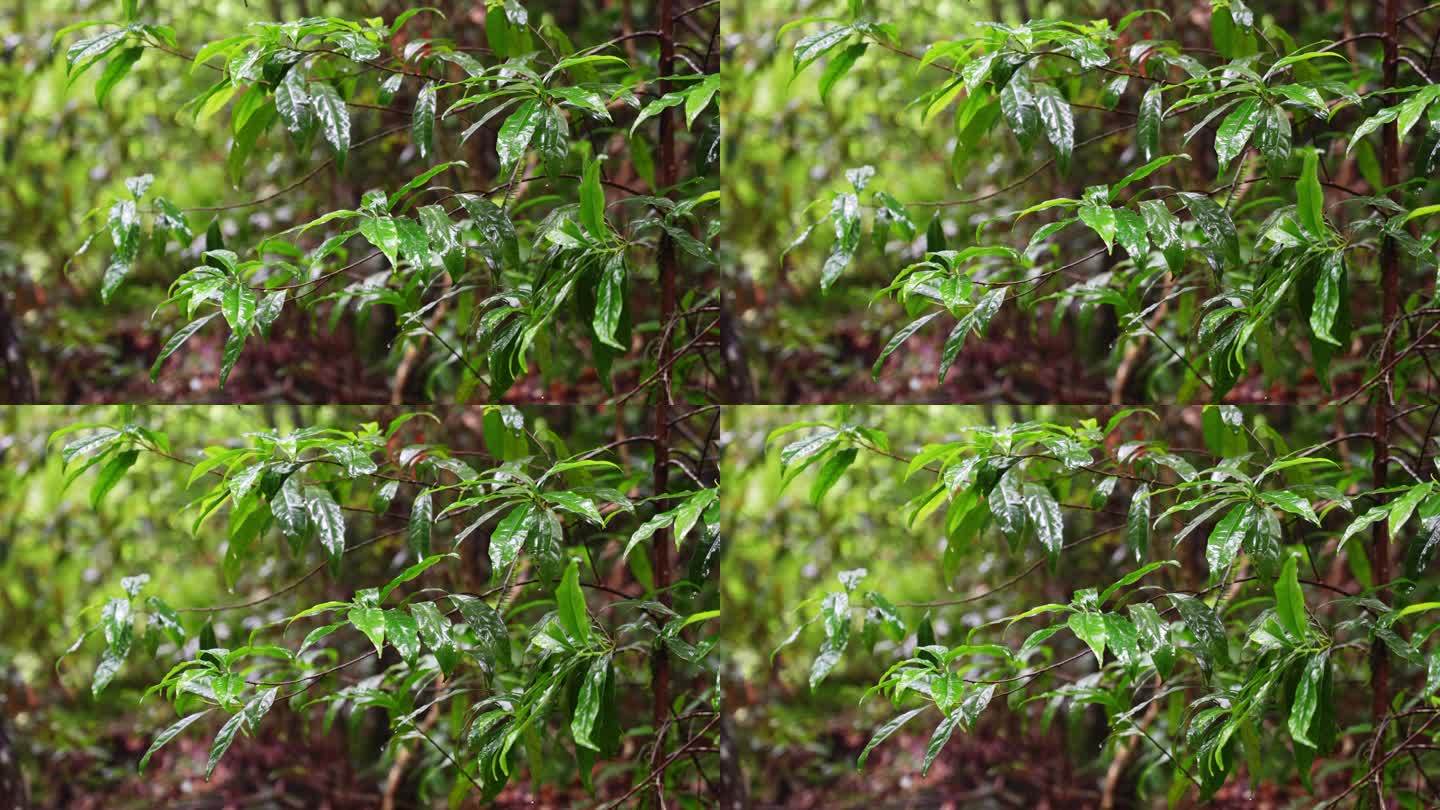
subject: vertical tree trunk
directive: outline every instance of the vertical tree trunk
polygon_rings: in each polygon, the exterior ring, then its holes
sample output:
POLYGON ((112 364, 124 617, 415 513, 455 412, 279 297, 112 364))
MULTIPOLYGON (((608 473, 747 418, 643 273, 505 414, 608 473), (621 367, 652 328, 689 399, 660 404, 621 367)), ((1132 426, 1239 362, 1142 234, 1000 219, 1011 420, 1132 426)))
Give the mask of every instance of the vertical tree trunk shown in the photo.
POLYGON ((19 765, 18 752, 13 745, 9 731, 8 722, 4 714, 0 712, 0 810, 26 810, 30 807, 25 783, 19 765))
MULTIPOLYGON (((1382 277, 1382 343, 1380 357, 1383 377, 1377 386, 1377 399, 1374 411, 1374 486, 1378 489, 1387 486, 1390 445, 1391 402, 1395 345, 1391 331, 1399 312, 1399 262, 1395 241, 1387 235, 1383 240, 1380 257, 1382 277)), ((1384 644, 1377 639, 1371 648, 1372 692, 1372 719, 1377 728, 1387 715, 1390 698, 1389 680, 1390 664, 1384 644)), ((1383 9, 1385 30, 1383 74, 1384 85, 1388 88, 1396 86, 1398 59, 1398 0, 1385 0, 1383 9)), ((1379 521, 1374 525, 1370 558, 1372 573, 1376 587, 1384 587, 1391 579, 1390 538, 1386 521, 1379 521)), ((1382 177, 1392 200, 1396 195, 1395 187, 1399 180, 1399 146, 1397 125, 1392 122, 1384 126, 1382 134, 1382 177)))
MULTIPOLYGON (((675 247, 668 233, 662 232, 659 243, 658 268, 661 288, 658 363, 658 395, 654 412, 654 458, 653 485, 656 496, 663 495, 668 489, 670 459, 669 444, 671 413, 669 394, 669 367, 673 359, 673 338, 671 334, 676 308, 676 264, 675 247)), ((663 644, 655 648, 652 659, 653 724, 657 732, 653 762, 663 760, 664 737, 659 735, 660 730, 669 727, 670 679, 670 662, 663 644)), ((659 122, 659 164, 657 168, 657 193, 668 195, 676 180, 674 108, 666 108, 661 114, 659 122)), ((664 95, 672 91, 669 76, 674 72, 674 15, 673 0, 659 0, 658 11, 660 94, 664 95)), ((652 543, 652 564, 654 582, 660 603, 670 605, 671 531, 666 529, 655 533, 652 543)), ((663 793, 664 777, 661 773, 655 780, 657 806, 663 793)), ((663 509, 664 501, 657 503, 663 509)))
POLYGON ((36 395, 33 378, 30 372, 20 345, 19 336, 5 295, 0 292, 0 401, 8 403, 29 403, 35 401, 36 395))

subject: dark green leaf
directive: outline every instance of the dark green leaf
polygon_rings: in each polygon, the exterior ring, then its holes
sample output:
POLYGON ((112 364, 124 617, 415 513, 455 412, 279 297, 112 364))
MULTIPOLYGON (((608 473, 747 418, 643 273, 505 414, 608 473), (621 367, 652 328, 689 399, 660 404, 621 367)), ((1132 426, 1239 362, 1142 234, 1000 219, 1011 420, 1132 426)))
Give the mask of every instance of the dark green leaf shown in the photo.
POLYGON ((430 553, 432 533, 433 510, 431 493, 427 490, 420 493, 413 501, 407 529, 407 541, 409 549, 419 558, 426 558, 430 553))
POLYGON ((1206 195, 1188 192, 1184 192, 1179 195, 1210 242, 1210 248, 1218 257, 1222 265, 1238 266, 1240 262, 1239 243, 1235 226, 1228 213, 1206 195))
POLYGON ((575 709, 571 719, 571 732, 576 745, 598 751, 601 747, 591 740, 600 711, 604 684, 609 675, 611 656, 607 654, 594 658, 580 683, 575 709))
POLYGON ((241 712, 235 714, 221 727, 214 740, 207 763, 205 775, 206 781, 208 781, 218 763, 233 742, 245 720, 245 714, 241 712))
POLYGON ((1215 140, 1215 146, 1219 170, 1223 173, 1231 161, 1243 151, 1257 125, 1260 100, 1254 96, 1240 102, 1225 118, 1218 129, 1215 140))
POLYGON ((502 125, 497 137, 497 150, 500 158, 502 171, 508 173, 514 165, 527 151, 534 136, 541 117, 542 101, 533 98, 525 101, 510 114, 502 125))
POLYGON ((1140 105, 1136 128, 1136 138, 1144 160, 1150 160, 1159 153, 1159 146, 1162 115, 1162 84, 1153 84, 1143 97, 1140 105))
POLYGON ((306 508, 310 522, 316 528, 316 533, 332 564, 337 564, 345 552, 345 524, 341 508, 325 488, 317 486, 305 487, 306 508))
POLYGON ((1311 725, 1316 715, 1321 685, 1328 663, 1328 653, 1324 652, 1309 657, 1297 683, 1288 721, 1288 727, 1293 740, 1298 744, 1313 748, 1318 747, 1310 736, 1311 725))
POLYGON ((1063 174, 1068 172, 1074 145, 1074 127, 1073 116, 1070 106, 1058 90, 1050 85, 1042 84, 1035 87, 1036 102, 1041 122, 1044 128, 1047 138, 1055 149, 1057 166, 1063 174))
POLYGON ((1297 213, 1300 224, 1307 234, 1316 239, 1324 239, 1327 233, 1323 212, 1324 195, 1318 179, 1318 152, 1313 149, 1304 149, 1301 171, 1296 183, 1297 205, 1297 213))
POLYGON ((309 98, 318 119, 326 142, 330 144, 334 153, 337 167, 343 170, 350 145, 350 118, 345 103, 333 86, 327 83, 317 82, 309 84, 309 98))
POLYGON ((559 617, 562 625, 570 636, 582 645, 588 645, 591 633, 590 620, 583 592, 579 584, 578 561, 572 559, 565 570, 556 593, 559 617))
POLYGON ((152 756, 158 750, 176 737, 190 725, 209 713, 211 709, 204 710, 185 716, 158 734, 139 762, 138 770, 143 772, 152 756))
POLYGON ((1295 639, 1303 640, 1308 637, 1309 624, 1302 591, 1298 579, 1297 557, 1291 555, 1286 558, 1279 577, 1275 583, 1276 613, 1282 625, 1295 639))
POLYGON ((857 760, 857 768, 863 768, 871 751, 911 719, 925 710, 927 706, 922 707, 908 711, 888 721, 877 729, 868 742, 857 760))
POLYGON ((433 147, 436 106, 436 96, 433 82, 426 81, 417 94, 412 119, 412 139, 422 159, 428 158, 433 147))

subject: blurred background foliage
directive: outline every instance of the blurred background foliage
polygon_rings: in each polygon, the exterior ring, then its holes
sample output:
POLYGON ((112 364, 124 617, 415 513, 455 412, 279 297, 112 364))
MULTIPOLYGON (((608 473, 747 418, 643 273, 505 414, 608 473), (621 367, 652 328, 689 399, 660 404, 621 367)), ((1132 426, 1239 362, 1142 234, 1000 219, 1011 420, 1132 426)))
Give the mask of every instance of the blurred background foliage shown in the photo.
MULTIPOLYGON (((955 734, 927 776, 919 776, 931 724, 916 722, 872 752, 865 770, 856 770, 856 758, 876 728, 897 714, 884 697, 861 697, 916 642, 913 633, 900 642, 873 632, 858 635, 824 683, 812 690, 807 681, 824 633, 821 622, 810 623, 788 647, 781 644, 818 611, 821 598, 839 588, 838 574, 860 568, 867 572, 855 595, 874 589, 899 607, 907 627, 929 613, 938 643, 959 644, 968 629, 1046 602, 1067 603, 1074 589, 1107 586, 1135 566, 1118 531, 1066 552, 1056 572, 1044 564, 1026 573, 1043 556, 1034 540, 1013 548, 993 530, 962 552, 956 577, 947 583, 942 568, 946 539, 940 513, 910 525, 911 501, 930 487, 925 473, 904 480, 906 462, 863 451, 819 504, 810 501, 813 468, 783 487, 778 450, 806 434, 794 433, 767 443, 767 436, 777 428, 810 420, 837 420, 887 433, 893 454, 908 459, 924 445, 956 440, 968 428, 1038 420, 1070 426, 1091 417, 1102 427, 1117 409, 1085 406, 855 406, 754 406, 730 410, 725 421, 722 515, 729 543, 722 589, 726 615, 727 707, 736 728, 750 801, 761 807, 1096 807, 1114 745, 1106 745, 1106 721, 1098 707, 1062 713, 1047 730, 1023 709, 993 706, 972 734, 955 734), (980 597, 966 603, 922 609, 904 603, 980 597)), ((1284 453, 1359 429, 1365 410, 1309 410, 1279 406, 1242 406, 1249 450, 1284 453)), ((1201 407, 1153 408, 1157 418, 1133 415, 1106 439, 1110 451, 1130 440, 1161 439, 1172 451, 1204 454, 1206 445, 1201 407)), ((1123 481, 1109 500, 1109 512, 1066 511, 1064 537, 1070 544, 1123 520, 1131 486, 1123 481)), ((1285 807, 1305 794, 1299 786, 1266 784, 1263 793, 1241 784, 1218 795, 1214 807, 1285 807)), ((1180 558, 1192 580, 1205 570, 1203 539, 1176 547, 1169 540, 1183 519, 1157 526, 1155 559, 1180 558)), ((1348 466, 1337 477, 1362 482, 1369 471, 1368 442, 1339 441, 1337 457, 1348 466)), ((1086 504, 1092 480, 1076 475, 1065 502, 1086 504)), ((1118 807, 1148 807, 1131 787, 1122 781, 1118 807)), ((1143 744, 1135 753, 1142 773, 1157 751, 1143 744)), ((1001 641, 1016 647, 1028 632, 1017 628, 1001 641)), ((1344 562, 1325 576, 1348 581, 1344 562)))
MULTIPOLYGON (((390 792, 393 807, 444 806, 450 782, 436 782, 446 766, 435 750, 422 748, 397 788, 386 790, 396 752, 381 712, 356 712, 352 717, 322 724, 321 709, 275 713, 256 736, 238 740, 210 782, 202 781, 213 728, 173 740, 142 775, 135 766, 157 732, 174 721, 174 711, 159 697, 142 695, 192 649, 207 622, 220 646, 239 647, 250 630, 327 599, 347 600, 358 587, 381 584, 409 564, 403 519, 349 512, 351 544, 390 530, 390 538, 345 556, 340 574, 312 576, 282 598, 237 610, 186 612, 268 597, 315 566, 315 546, 295 555, 276 534, 258 543, 231 590, 221 576, 228 531, 224 518, 212 518, 191 533, 205 481, 188 488, 189 467, 147 452, 96 507, 91 502, 94 468, 66 487, 60 449, 73 436, 49 442, 52 431, 84 423, 119 424, 126 419, 167 434, 176 457, 195 460, 206 446, 243 446, 245 433, 322 425, 350 430, 372 420, 384 425, 406 411, 398 408, 349 406, 33 406, 0 408, 0 644, 0 722, 6 721, 36 808, 232 807, 375 807, 390 792), (139 643, 107 690, 92 698, 90 682, 104 645, 91 642, 64 655, 82 631, 96 624, 105 601, 122 593, 120 579, 148 573, 146 590, 180 611, 189 638, 184 650, 165 640, 148 656, 139 643)), ((607 413, 541 406, 522 408, 530 435, 552 452, 570 454, 611 441, 618 431, 637 436, 647 424, 644 409, 607 413)), ((462 454, 485 455, 481 408, 437 410, 438 420, 412 419, 388 450, 434 441, 462 454)), ((557 756, 539 773, 526 771, 502 795, 497 806, 568 806, 593 801, 574 780, 573 766, 557 756)), ((477 541, 463 547, 463 561, 429 571, 419 583, 472 593, 486 580, 483 546, 477 541)), ((620 692, 630 717, 649 716, 643 667, 620 692)), ((644 472, 650 452, 622 445, 607 457, 644 472)), ((549 610, 545 601, 526 600, 514 606, 513 621, 534 620, 549 610)), ((369 647, 363 635, 326 640, 348 657, 369 647)), ((628 782, 626 766, 603 762, 594 780, 628 782)), ((623 563, 604 575, 625 576, 623 563)), ((284 643, 297 644, 301 634, 292 631, 284 643)))

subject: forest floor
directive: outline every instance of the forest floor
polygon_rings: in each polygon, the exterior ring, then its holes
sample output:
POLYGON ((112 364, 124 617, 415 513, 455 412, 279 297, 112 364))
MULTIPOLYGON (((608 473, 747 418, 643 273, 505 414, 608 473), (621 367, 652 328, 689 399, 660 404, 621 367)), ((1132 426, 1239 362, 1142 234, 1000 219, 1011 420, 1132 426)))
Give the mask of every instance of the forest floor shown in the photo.
MULTIPOLYGON (((750 806, 756 810, 1068 810, 1103 808, 1126 810, 1167 806, 1164 794, 1138 798, 1133 766, 1115 783, 1109 806, 1104 798, 1105 773, 1075 767, 1076 755, 1065 750, 1055 727, 1048 733, 1029 733, 1019 728, 980 727, 975 733, 953 736, 925 776, 919 774, 930 736, 929 729, 900 730, 871 752, 863 772, 854 765, 869 738, 870 729, 853 718, 833 717, 827 729, 808 745, 769 750, 763 765, 752 758, 746 764, 751 791, 750 806)), ((1299 784, 1249 786, 1241 774, 1202 806, 1209 810, 1279 810, 1307 805, 1314 797, 1299 784)), ((1348 774, 1332 773, 1322 781, 1317 772, 1316 787, 1333 795, 1346 787, 1348 774)), ((1181 808, 1198 806, 1181 802, 1181 808)))

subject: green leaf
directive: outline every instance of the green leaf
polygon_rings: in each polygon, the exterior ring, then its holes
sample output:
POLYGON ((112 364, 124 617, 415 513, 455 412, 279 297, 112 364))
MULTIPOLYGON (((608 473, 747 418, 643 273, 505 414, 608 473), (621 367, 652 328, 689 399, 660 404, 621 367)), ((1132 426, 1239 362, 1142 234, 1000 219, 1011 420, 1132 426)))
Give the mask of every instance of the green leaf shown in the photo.
POLYGON ((588 670, 581 681, 570 726, 573 738, 577 746, 599 751, 600 747, 591 739, 601 707, 605 682, 609 674, 611 659, 609 653, 592 659, 588 670))
POLYGON ((822 293, 827 291, 850 262, 858 248, 860 237, 861 220, 860 209, 857 195, 853 193, 836 194, 833 201, 830 214, 836 238, 831 252, 822 268, 821 275, 821 287, 822 293))
POLYGON ((586 162, 579 191, 580 201, 579 215, 581 223, 594 238, 602 242, 608 240, 608 231, 604 214, 605 206, 605 195, 600 182, 600 161, 592 159, 586 162))
POLYGON ((1317 339, 1339 346, 1341 342, 1332 334, 1340 304, 1341 292, 1345 286, 1346 269, 1343 250, 1335 250, 1326 253, 1319 270, 1316 274, 1310 318, 1310 326, 1317 339))
POLYGON ((446 559, 458 559, 458 555, 454 553, 448 553, 429 556, 408 567, 379 590, 378 602, 383 603, 387 597, 395 588, 404 583, 413 580, 438 563, 446 559))
POLYGON ((183 644, 186 634, 183 626, 176 611, 158 597, 154 595, 147 597, 146 604, 151 620, 177 645, 183 644))
POLYGON ((314 120, 310 97, 302 70, 292 67, 276 87, 274 93, 274 101, 276 109, 286 130, 293 136, 301 136, 308 130, 314 120))
POLYGON ((937 757, 952 735, 955 728, 959 725, 962 718, 961 709, 957 710, 942 720, 933 733, 927 745, 927 749, 922 766, 922 776, 928 773, 929 768, 937 757))
POLYGON ((1222 265, 1238 266, 1240 262, 1239 242, 1235 226, 1228 213, 1206 195, 1182 191, 1179 195, 1210 242, 1210 248, 1218 257, 1222 265))
POLYGON ((596 302, 592 325, 598 340, 608 346, 623 351, 629 349, 617 337, 624 312, 626 282, 628 274, 623 251, 611 255, 599 277, 596 292, 596 302))
POLYGON ((480 231, 486 242, 497 247, 495 251, 497 259, 502 265, 502 269, 519 269, 520 259, 518 239, 513 222, 505 211, 490 201, 473 195, 459 195, 460 201, 480 231))
POLYGON ((535 507, 528 503, 513 508, 497 525, 491 536, 489 556, 492 564, 492 571, 498 576, 509 568, 515 560, 523 546, 533 524, 532 515, 535 511, 535 507))
POLYGON ((355 606, 348 611, 347 620, 364 634, 372 642, 378 658, 382 651, 386 632, 386 624, 383 610, 377 607, 365 607, 355 606))
POLYGON ((1150 161, 1159 151, 1160 131, 1163 114, 1162 109, 1162 85, 1157 83, 1152 85, 1142 98, 1136 125, 1136 138, 1143 159, 1150 161))
POLYGON ((1037 536, 1052 562, 1057 559, 1064 545, 1063 520, 1059 503, 1046 486, 1035 483, 1027 483, 1023 490, 1024 506, 1029 511, 1031 522, 1035 527, 1037 536))
POLYGON ((836 47, 854 32, 854 27, 848 25, 819 32, 805 37, 798 41, 792 55, 792 77, 797 76, 807 67, 829 51, 836 47))
POLYGON ((98 106, 103 107, 106 99, 117 83, 125 77, 144 51, 143 47, 130 47, 122 51, 108 62, 95 87, 95 95, 98 106))
POLYGON ((1164 202, 1156 200, 1144 200, 1139 205, 1141 215, 1145 223, 1147 236, 1164 254, 1167 264, 1172 272, 1178 271, 1183 264, 1184 258, 1184 244, 1179 220, 1169 210, 1164 202))
POLYGON ((1337 551, 1345 546, 1349 539, 1378 521, 1386 519, 1390 513, 1393 503, 1373 507, 1363 514, 1357 517, 1346 529, 1341 538, 1337 551))
POLYGON ((841 449, 829 457, 821 467, 816 479, 812 485, 809 496, 811 503, 817 505, 822 501, 827 493, 840 479, 858 455, 858 449, 853 447, 841 449))
POLYGON ((1308 736, 1317 711, 1322 682, 1328 663, 1328 652, 1322 652, 1308 658, 1304 669, 1297 683, 1288 721, 1288 727, 1293 740, 1298 744, 1311 748, 1320 747, 1308 736))
POLYGON ((1319 519, 1309 501, 1287 490, 1276 490, 1259 493, 1261 499, 1280 508, 1284 511, 1297 515, 1317 526, 1319 525, 1319 519))
POLYGON ((970 334, 983 335, 990 322, 1005 300, 1006 289, 1002 287, 990 291, 976 304, 974 308, 959 320, 947 339, 942 349, 941 363, 937 375, 938 381, 943 381, 970 334))
POLYGON ((1001 110, 1012 131, 1023 148, 1028 150, 1041 131, 1038 108, 1027 73, 1023 71, 1017 71, 1000 91, 1001 110))
POLYGON ((1152 562, 1126 574, 1106 588, 1100 593, 1097 600, 1099 604, 1103 604, 1114 594, 1120 590, 1136 582, 1163 567, 1174 566, 1178 567, 1179 563, 1173 559, 1152 562))
POLYGON ((207 709, 185 716, 159 733, 140 760, 137 770, 143 772, 153 754, 181 733, 190 725, 199 719, 210 713, 211 709, 207 709))
POLYGON ((1314 149, 1305 149, 1302 159, 1302 167, 1296 183, 1297 205, 1297 214, 1300 224, 1307 234, 1317 239, 1324 239, 1328 232, 1323 215, 1324 195, 1318 177, 1318 152, 1314 149))
POLYGON ((1048 139, 1055 149, 1057 166, 1063 175, 1068 172, 1074 145, 1074 125, 1072 112, 1068 103, 1057 89, 1050 85, 1042 84, 1035 87, 1036 102, 1042 124, 1048 139))
POLYGON ((657 531, 673 524, 675 518, 674 511, 658 513, 643 524, 632 534, 623 551, 622 558, 627 558, 634 547, 652 537, 657 531))
POLYGON ((589 645, 591 633, 590 619, 583 592, 579 584, 578 560, 572 559, 565 570, 556 593, 559 619, 567 634, 582 645, 589 645))
POLYGON ((508 173, 515 164, 527 151, 534 136, 541 116, 542 102, 538 99, 531 98, 523 102, 504 120, 497 137, 497 151, 500 158, 502 172, 508 173))
POLYGON ((1292 141, 1290 119, 1284 110, 1278 105, 1267 105, 1261 113, 1255 136, 1256 145, 1264 157, 1272 172, 1278 171, 1280 166, 1290 157, 1292 141))
POLYGON ((382 217, 367 217, 362 220, 359 229, 361 233, 369 242, 383 253, 389 261, 392 267, 398 266, 398 257, 400 249, 400 236, 398 227, 395 220, 387 215, 382 217))
POLYGON ((1223 173, 1231 161, 1243 151, 1255 129, 1259 118, 1258 114, 1260 99, 1256 97, 1249 97, 1239 103, 1226 117, 1218 128, 1215 140, 1215 146, 1219 171, 1223 173))
POLYGON ((887 343, 876 360, 872 369, 872 380, 879 381, 880 371, 886 359, 892 354, 910 337, 921 328, 944 311, 938 310, 927 315, 921 317, 908 324, 895 334, 887 343))
POLYGON ((1230 661, 1228 643, 1222 623, 1214 611, 1205 603, 1195 597, 1171 592, 1168 596, 1199 645, 1195 650, 1203 667, 1208 671, 1213 670, 1216 665, 1228 666, 1230 661))
POLYGON ((685 117, 687 129, 693 127, 695 121, 699 116, 709 105, 720 89, 721 74, 714 73, 709 75, 701 82, 686 92, 685 117))
POLYGON ((1078 212, 1080 220, 1102 238, 1108 252, 1112 249, 1117 230, 1116 210, 1107 205, 1098 205, 1088 204, 1081 207, 1078 212))
POLYGON ((436 96, 433 82, 426 81, 417 94, 412 119, 412 139, 422 159, 426 159, 433 150, 434 130, 436 107, 436 96))
POLYGON ((1392 503, 1389 513, 1388 526, 1390 537, 1397 537, 1401 528, 1406 524, 1416 508, 1431 492, 1433 485, 1431 481, 1425 481, 1411 487, 1392 503))
POLYGON ((1161 155, 1150 160, 1145 164, 1129 173, 1118 182, 1112 185, 1107 198, 1113 201, 1124 188, 1149 176, 1160 169, 1177 160, 1190 160, 1189 156, 1182 154, 1161 155))
POLYGON ((1282 625, 1294 638, 1304 641, 1308 636, 1309 625, 1302 591, 1298 579, 1298 564, 1295 555, 1289 555, 1274 586, 1276 602, 1276 614, 1282 625))
POLYGON ((384 609, 385 636, 403 659, 413 665, 420 653, 420 643, 418 633, 418 623, 412 615, 404 611, 396 609, 384 609))
POLYGON ((1245 529, 1242 525, 1242 519, 1246 511, 1246 506, 1242 504, 1233 507, 1216 525, 1209 537, 1206 552, 1206 558, 1211 574, 1212 580, 1222 574, 1233 562, 1236 555, 1239 551, 1244 537, 1245 529))
POLYGON ((66 52, 67 73, 70 77, 71 84, 108 53, 124 42, 130 32, 127 27, 104 32, 95 36, 78 40, 66 52))
POLYGON ((1396 122, 1398 139, 1403 141, 1410 130, 1419 120, 1426 107, 1432 102, 1440 98, 1440 85, 1431 84, 1414 93, 1411 97, 1399 105, 1396 122))
MULTIPOLYGON (((819 90, 822 104, 828 104, 828 96, 835 85, 853 66, 869 47, 867 42, 850 43, 837 55, 831 58, 822 72, 819 82, 819 90)), ((687 101, 687 125, 693 125, 694 116, 689 114, 691 104, 687 101)), ((711 90, 705 98, 707 99, 715 93, 711 90)), ((690 98, 694 99, 700 93, 692 93, 690 98)))
POLYGON ((458 657, 450 631, 449 621, 441 614, 433 602, 421 602, 409 605, 410 612, 416 619, 420 636, 435 655, 442 671, 448 676, 458 661, 458 657))
POLYGON ((327 83, 316 82, 309 85, 310 102, 320 123, 325 140, 330 144, 335 156, 336 166, 343 171, 350 146, 350 119, 345 103, 334 87, 327 83))
POLYGON ((134 464, 139 456, 139 451, 131 449, 119 452, 110 458, 102 468, 90 493, 90 500, 92 509, 98 509, 100 503, 108 492, 123 478, 125 474, 134 464))
POLYGON ((856 765, 857 769, 862 769, 872 750, 902 727, 908 721, 925 710, 929 706, 922 707, 908 711, 888 721, 877 729, 858 757, 856 765))
POLYGON ((1132 498, 1127 516, 1126 537, 1127 546, 1137 561, 1144 558, 1148 551, 1150 542, 1150 491, 1147 484, 1141 484, 1136 490, 1132 498))
POLYGON ((482 650, 488 657, 486 662, 493 671, 510 662, 509 634, 503 618, 494 608, 479 598, 467 595, 451 594, 448 598, 459 609, 464 620, 476 637, 482 650))
POLYGON ((674 526, 673 539, 678 549, 683 540, 690 532, 699 519, 704 509, 718 498, 718 490, 713 488, 698 490, 673 510, 674 516, 674 526))
POLYGON ((345 552, 345 524, 341 508, 325 488, 318 486, 305 487, 305 496, 306 508, 311 525, 315 527, 318 538, 326 551, 332 565, 337 564, 345 552))
POLYGON ((1399 106, 1382 109, 1376 114, 1363 121, 1350 135, 1346 151, 1347 158, 1352 149, 1367 135, 1385 124, 1396 120, 1399 112, 1399 106))
POLYGON ((1097 659, 1097 666, 1103 665, 1103 660, 1107 639, 1107 628, 1103 615, 1096 613, 1077 612, 1071 614, 1067 621, 1067 625, 1072 632, 1091 649, 1097 659))
POLYGON ((1149 251, 1149 244, 1144 221, 1141 215, 1124 208, 1114 210, 1116 226, 1116 239, 1136 264, 1143 267, 1145 259, 1149 251))
POLYGON ((206 781, 208 781, 218 763, 233 742, 246 718, 246 714, 242 711, 232 716, 221 728, 214 739, 207 763, 205 774, 206 781))
POLYGON ((430 553, 432 534, 433 510, 431 493, 427 490, 417 495, 413 502, 407 528, 407 545, 417 558, 426 558, 430 553))

